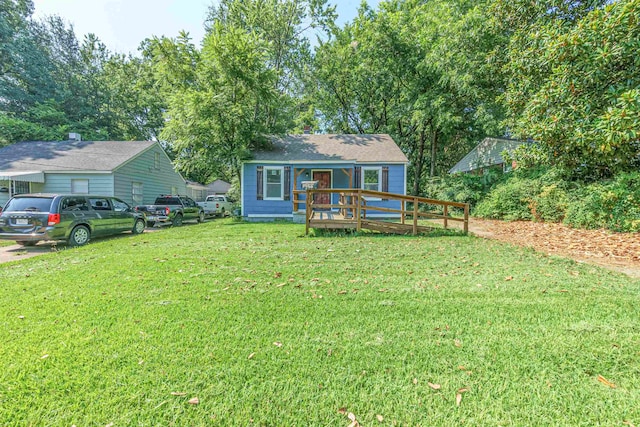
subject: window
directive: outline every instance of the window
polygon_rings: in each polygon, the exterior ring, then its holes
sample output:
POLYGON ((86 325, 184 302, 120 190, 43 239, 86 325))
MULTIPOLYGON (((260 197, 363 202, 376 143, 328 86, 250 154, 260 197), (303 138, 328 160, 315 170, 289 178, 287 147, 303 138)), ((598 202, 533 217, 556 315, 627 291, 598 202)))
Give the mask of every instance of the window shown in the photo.
POLYGON ((88 194, 89 192, 89 180, 87 179, 72 179, 71 182, 71 193, 74 194, 88 194))
POLYGON ((90 197, 89 202, 91 206, 94 210, 111 210, 111 207, 109 202, 108 199, 104 198, 91 198, 90 197))
POLYGON ((12 189, 11 193, 14 195, 17 194, 23 194, 30 193, 30 182, 24 181, 12 181, 11 183, 12 189))
POLYGON ((132 199, 134 203, 143 203, 143 184, 138 182, 133 182, 132 185, 132 199))
POLYGON ((363 174, 362 187, 364 190, 377 191, 381 191, 381 168, 364 168, 363 166, 362 170, 363 174))
POLYGON ((126 212, 130 210, 130 209, 129 205, 122 201, 118 199, 112 199, 113 207, 116 212, 126 212))
POLYGON ((69 197, 64 199, 61 204, 61 210, 66 211, 87 211, 88 207, 87 200, 83 197, 80 196, 76 197, 69 197))
POLYGON ((160 170, 160 153, 156 152, 154 154, 154 169, 158 170, 159 168, 160 170))
POLYGON ((264 173, 265 177, 264 182, 264 200, 283 200, 283 191, 284 187, 283 178, 283 167, 264 167, 264 173))

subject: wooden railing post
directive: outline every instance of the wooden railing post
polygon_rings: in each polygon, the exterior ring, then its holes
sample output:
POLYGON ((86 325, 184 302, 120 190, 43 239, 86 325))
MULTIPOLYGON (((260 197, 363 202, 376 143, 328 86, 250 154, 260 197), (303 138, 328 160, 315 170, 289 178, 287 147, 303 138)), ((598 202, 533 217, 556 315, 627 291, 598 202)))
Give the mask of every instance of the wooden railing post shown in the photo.
POLYGON ((401 202, 401 211, 402 209, 401 218, 401 224, 403 224, 404 225, 406 221, 406 207, 407 202, 404 200, 402 201, 401 202))
POLYGON ((445 204, 443 207, 444 225, 444 229, 447 229, 448 227, 448 205, 445 204))
POLYGON ((466 234, 468 233, 469 225, 469 204, 467 203, 464 208, 464 233, 466 234))
POLYGON ((414 236, 418 234, 418 202, 417 198, 414 198, 413 215, 413 234, 414 236))
POLYGON ((310 219, 311 205, 309 197, 310 193, 310 189, 306 189, 306 200, 305 207, 306 205, 305 214, 306 221, 305 235, 308 235, 309 230, 310 226, 310 219))
POLYGON ((356 207, 356 231, 359 232, 361 231, 362 222, 361 221, 361 190, 358 190, 356 194, 356 200, 357 198, 356 207))

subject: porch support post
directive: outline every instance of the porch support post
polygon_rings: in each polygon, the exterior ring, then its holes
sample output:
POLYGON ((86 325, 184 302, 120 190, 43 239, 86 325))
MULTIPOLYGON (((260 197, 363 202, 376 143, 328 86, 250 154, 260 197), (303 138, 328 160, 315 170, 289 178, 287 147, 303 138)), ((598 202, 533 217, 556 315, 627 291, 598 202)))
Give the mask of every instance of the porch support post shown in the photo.
POLYGON ((310 226, 310 221, 311 205, 309 197, 310 190, 306 188, 306 199, 305 206, 306 204, 305 215, 305 224, 306 222, 305 231, 305 235, 308 235, 310 226))

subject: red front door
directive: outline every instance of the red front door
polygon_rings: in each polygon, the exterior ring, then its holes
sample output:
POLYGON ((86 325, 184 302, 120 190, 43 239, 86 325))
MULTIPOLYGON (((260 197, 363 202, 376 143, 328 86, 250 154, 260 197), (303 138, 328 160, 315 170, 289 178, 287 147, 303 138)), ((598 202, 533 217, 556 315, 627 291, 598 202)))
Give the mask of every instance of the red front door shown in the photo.
MULTIPOLYGON (((313 171, 312 178, 314 181, 318 181, 318 189, 331 189, 331 171, 313 171)), ((331 203, 331 195, 327 193, 323 194, 314 194, 314 205, 323 204, 327 205, 331 203)))

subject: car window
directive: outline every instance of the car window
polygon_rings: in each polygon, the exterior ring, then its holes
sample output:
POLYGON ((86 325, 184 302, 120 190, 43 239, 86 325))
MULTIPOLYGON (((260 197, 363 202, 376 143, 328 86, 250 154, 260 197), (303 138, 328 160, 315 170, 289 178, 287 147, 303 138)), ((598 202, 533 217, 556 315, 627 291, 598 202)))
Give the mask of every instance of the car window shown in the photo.
POLYGON ((115 211, 120 212, 124 212, 130 210, 130 206, 126 203, 118 199, 112 199, 113 207, 115 211))
POLYGON ((63 200, 61 206, 61 211, 87 211, 88 209, 87 201, 85 197, 68 197, 63 200))
POLYGON ((50 212, 51 205, 53 198, 35 197, 17 197, 10 200, 6 206, 4 212, 20 211, 43 212, 50 212))
POLYGON ((89 202, 94 210, 111 210, 111 206, 109 200, 106 198, 89 198, 89 202))

